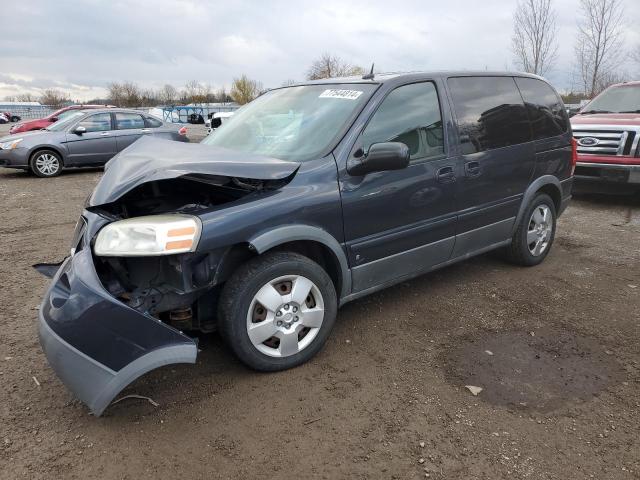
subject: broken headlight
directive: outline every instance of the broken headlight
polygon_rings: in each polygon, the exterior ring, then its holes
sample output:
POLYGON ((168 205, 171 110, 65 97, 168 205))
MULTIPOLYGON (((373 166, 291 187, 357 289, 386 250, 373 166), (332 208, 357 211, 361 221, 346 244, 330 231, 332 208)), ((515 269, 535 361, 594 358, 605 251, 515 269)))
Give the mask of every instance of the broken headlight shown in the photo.
POLYGON ((201 232, 201 223, 198 218, 190 215, 168 214, 170 215, 156 215, 136 217, 114 222, 101 229, 97 236, 94 247, 94 253, 98 256, 151 256, 168 255, 195 251, 201 232))

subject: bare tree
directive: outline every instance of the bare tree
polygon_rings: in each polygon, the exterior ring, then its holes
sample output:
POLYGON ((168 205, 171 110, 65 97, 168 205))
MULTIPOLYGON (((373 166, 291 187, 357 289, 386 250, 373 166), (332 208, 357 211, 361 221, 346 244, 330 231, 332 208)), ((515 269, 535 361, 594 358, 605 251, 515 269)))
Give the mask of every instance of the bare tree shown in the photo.
POLYGON ((36 101, 36 99, 34 95, 30 93, 24 93, 16 96, 16 101, 21 102, 32 102, 36 101))
POLYGON ((109 93, 109 102, 120 107, 132 107, 141 106, 143 102, 143 93, 139 87, 135 83, 127 81, 122 83, 114 82, 107 85, 107 89, 109 93))
POLYGON ((225 103, 233 100, 227 92, 224 86, 217 91, 215 95, 216 101, 225 103))
POLYGON ((135 83, 131 82, 124 82, 122 85, 122 89, 124 96, 124 106, 129 107, 141 106, 142 93, 139 87, 135 83))
POLYGON ((262 85, 258 82, 250 79, 244 74, 238 78, 234 78, 231 89, 230 95, 234 101, 241 105, 243 105, 250 102, 257 97, 262 89, 262 85))
POLYGON ((124 102, 124 93, 121 84, 116 82, 112 82, 107 85, 108 94, 108 98, 109 102, 117 106, 123 106, 124 102))
POLYGON ((65 103, 70 101, 69 95, 56 89, 46 89, 43 93, 40 98, 40 104, 47 105, 55 107, 60 107, 65 103))
POLYGON ((16 96, 10 95, 4 97, 4 101, 9 102, 16 102, 16 96))
POLYGON ((349 64, 338 57, 329 53, 324 53, 318 59, 313 62, 307 73, 307 79, 311 80, 349 76, 361 75, 365 73, 362 67, 349 64))
POLYGON ((558 47, 556 38, 557 34, 556 15, 552 8, 552 0, 519 0, 514 15, 514 32, 512 38, 512 49, 516 59, 516 63, 523 71, 539 75, 546 75, 555 62, 558 47))
POLYGON ((196 80, 190 80, 185 84, 184 91, 184 97, 187 102, 192 103, 198 103, 199 101, 200 83, 196 80))
POLYGON ((577 62, 577 74, 585 93, 590 97, 597 95, 607 84, 610 79, 616 76, 616 62, 623 50, 623 10, 621 0, 580 0, 581 18, 578 25, 579 30, 575 50, 577 62))
POLYGON ((175 87, 169 84, 165 84, 156 94, 159 102, 164 105, 173 105, 177 99, 178 93, 175 87))

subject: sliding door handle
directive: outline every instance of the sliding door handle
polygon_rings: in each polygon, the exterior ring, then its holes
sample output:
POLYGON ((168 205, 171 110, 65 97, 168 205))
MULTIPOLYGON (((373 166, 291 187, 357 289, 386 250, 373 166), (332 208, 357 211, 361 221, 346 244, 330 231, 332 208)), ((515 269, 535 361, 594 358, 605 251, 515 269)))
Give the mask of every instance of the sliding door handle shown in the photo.
POLYGON ((453 166, 444 166, 437 170, 436 175, 436 180, 441 183, 450 183, 456 181, 455 171, 453 166))
POLYGON ((465 175, 468 177, 474 177, 480 175, 481 171, 481 166, 479 162, 475 161, 473 161, 465 163, 465 175))

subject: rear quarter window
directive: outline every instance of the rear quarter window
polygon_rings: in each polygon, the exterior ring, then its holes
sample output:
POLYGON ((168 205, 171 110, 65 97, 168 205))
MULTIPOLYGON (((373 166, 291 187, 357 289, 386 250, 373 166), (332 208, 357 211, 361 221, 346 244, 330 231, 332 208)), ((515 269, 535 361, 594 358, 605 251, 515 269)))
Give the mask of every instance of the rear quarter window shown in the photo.
POLYGON ((150 128, 157 128, 162 126, 162 122, 158 119, 148 116, 146 116, 145 119, 146 126, 150 128))
POLYGON ((531 128, 526 109, 513 77, 488 77, 453 77, 448 79, 448 85, 452 96, 463 154, 470 154, 527 142, 532 139, 531 128))
POLYGON ((523 97, 530 118, 535 139, 542 139, 560 135, 567 132, 569 123, 568 117, 563 104, 561 100, 553 89, 543 81, 532 78, 516 78, 516 83, 523 97))

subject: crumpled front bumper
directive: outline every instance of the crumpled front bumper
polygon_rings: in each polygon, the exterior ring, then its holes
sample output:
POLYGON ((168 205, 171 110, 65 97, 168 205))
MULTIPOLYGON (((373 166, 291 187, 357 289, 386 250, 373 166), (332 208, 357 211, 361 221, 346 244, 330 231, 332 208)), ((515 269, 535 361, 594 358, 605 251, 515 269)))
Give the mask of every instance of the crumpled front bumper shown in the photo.
POLYGON ((137 378, 155 368, 174 363, 196 363, 197 347, 194 340, 151 316, 136 311, 111 296, 103 287, 95 270, 90 247, 78 251, 61 265, 46 293, 39 311, 39 332, 40 342, 49 363, 61 380, 74 395, 88 406, 94 415, 99 416, 120 391, 137 378))

